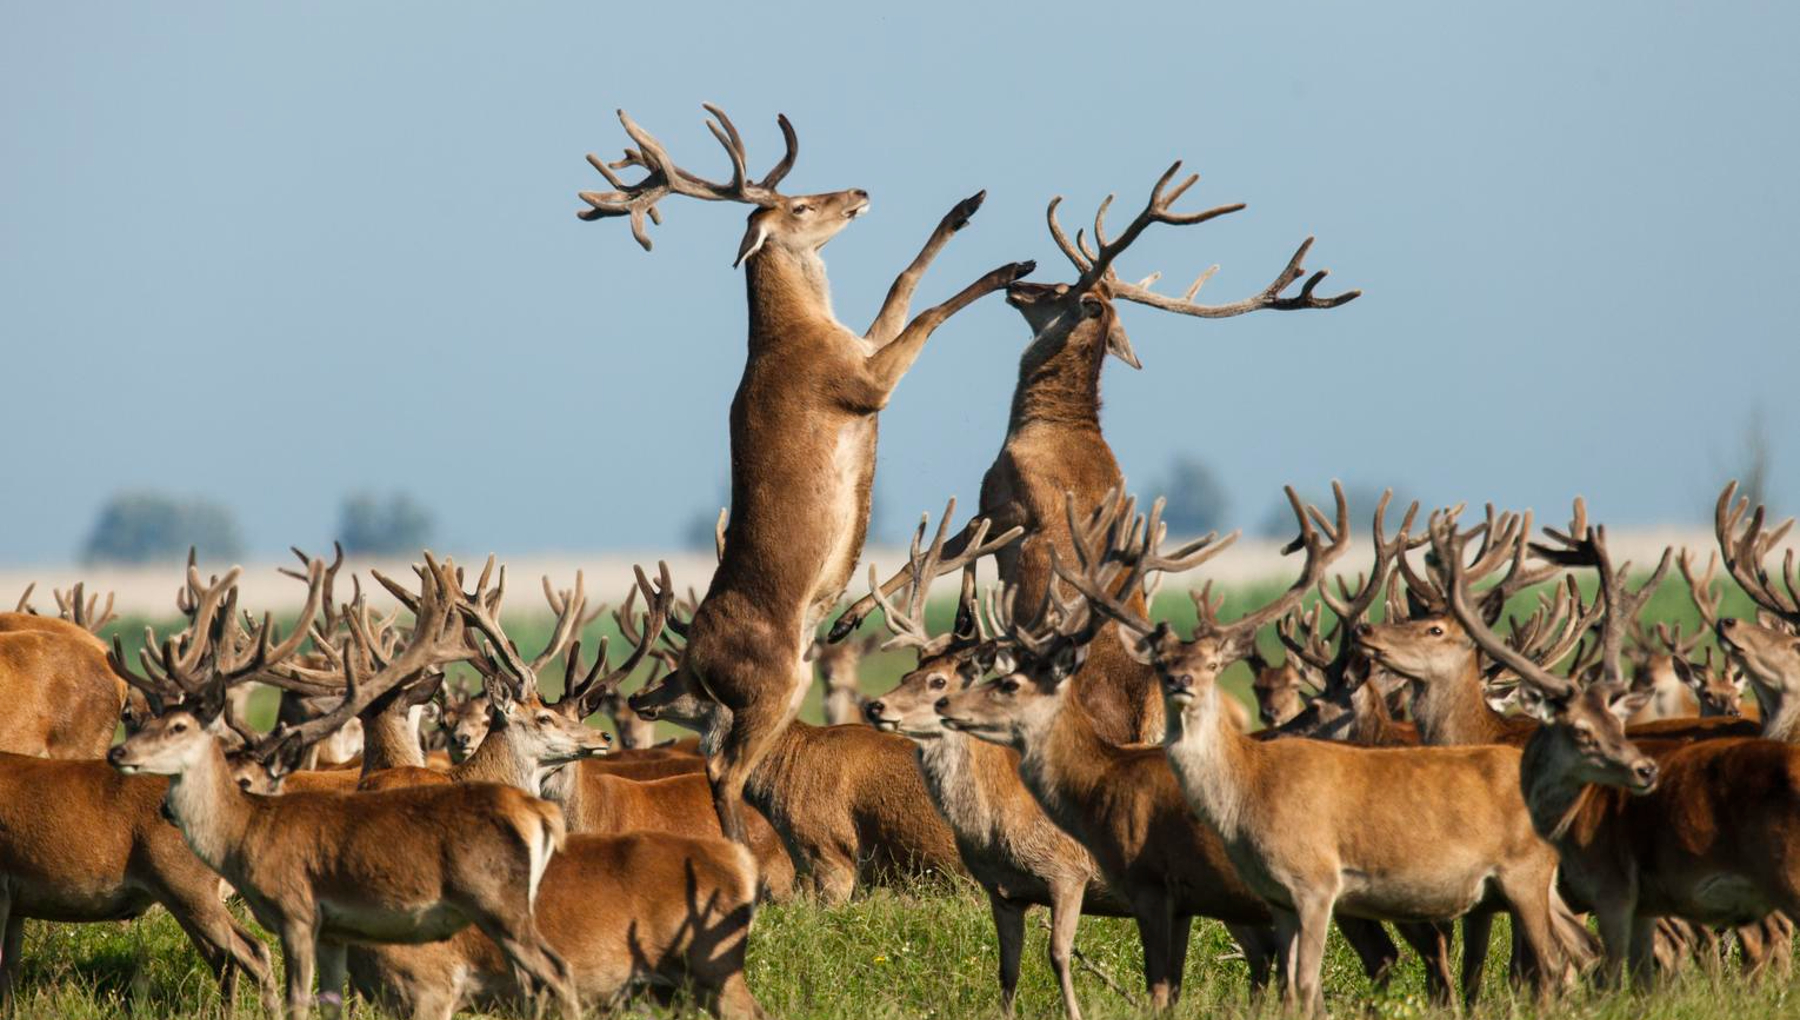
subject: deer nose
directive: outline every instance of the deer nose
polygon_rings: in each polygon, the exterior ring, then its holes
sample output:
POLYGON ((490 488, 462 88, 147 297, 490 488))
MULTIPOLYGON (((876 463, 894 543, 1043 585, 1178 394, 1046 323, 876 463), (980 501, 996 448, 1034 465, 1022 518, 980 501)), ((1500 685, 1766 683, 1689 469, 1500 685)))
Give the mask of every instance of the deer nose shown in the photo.
POLYGON ((949 707, 949 699, 947 696, 937 700, 934 704, 934 710, 941 715, 948 711, 949 707))
POLYGON ((116 765, 123 761, 125 748, 122 745, 111 748, 108 752, 107 759, 111 764, 116 765))
POLYGON ((881 717, 884 710, 884 703, 878 699, 867 703, 864 707, 864 715, 872 722, 878 721, 881 717))
POLYGON ((863 189, 852 189, 851 194, 857 197, 865 200, 870 197, 868 192, 863 189))
POLYGON ((1633 776, 1647 789, 1655 784, 1658 774, 1658 767, 1656 763, 1648 759, 1643 759, 1633 767, 1633 776))

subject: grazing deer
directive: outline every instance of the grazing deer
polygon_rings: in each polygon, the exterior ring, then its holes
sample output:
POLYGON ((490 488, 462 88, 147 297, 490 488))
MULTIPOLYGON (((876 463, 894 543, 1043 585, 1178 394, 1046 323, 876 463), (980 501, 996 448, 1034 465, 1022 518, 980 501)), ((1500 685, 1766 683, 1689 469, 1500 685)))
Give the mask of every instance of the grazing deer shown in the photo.
MULTIPOLYGON (((1327 741, 1254 741, 1228 725, 1220 709, 1219 673, 1248 652, 1256 631, 1243 623, 1220 624, 1203 595, 1195 637, 1185 640, 1134 612, 1120 598, 1154 573, 1188 567, 1187 557, 1157 550, 1163 532, 1159 500, 1146 521, 1116 515, 1089 546, 1075 549, 1080 569, 1059 566, 1059 575, 1080 591, 1086 602, 1061 612, 1104 613, 1120 623, 1132 654, 1155 666, 1171 704, 1167 755, 1186 798, 1203 820, 1218 831, 1227 855, 1244 882, 1271 905, 1287 971, 1286 994, 1290 1006, 1315 1015, 1323 1006, 1320 972, 1326 932, 1334 913, 1374 920, 1452 921, 1482 906, 1505 905, 1521 928, 1535 961, 1539 996, 1548 997, 1558 955, 1549 896, 1556 871, 1556 851, 1534 835, 1518 789, 1518 751, 1506 748, 1365 748, 1327 741), (1402 801, 1392 794, 1402 786, 1411 794, 1402 801)), ((1288 548, 1308 551, 1299 582, 1275 603, 1284 613, 1322 578, 1324 566, 1341 552, 1349 532, 1342 490, 1336 485, 1338 524, 1320 535, 1308 515, 1329 524, 1315 508, 1302 511, 1290 487, 1302 532, 1288 548)))
POLYGON ((913 294, 931 260, 979 208, 985 192, 959 203, 938 224, 919 255, 895 281, 872 327, 861 337, 838 322, 832 309, 820 248, 870 206, 862 189, 791 197, 775 190, 795 163, 797 138, 785 116, 779 119, 788 149, 782 160, 758 182, 746 175, 744 142, 724 112, 711 105, 709 127, 731 157, 732 181, 715 183, 679 168, 657 140, 620 111, 621 122, 637 147, 611 166, 591 155, 588 160, 617 190, 583 194, 585 220, 629 215, 634 236, 648 250, 645 217, 657 218, 656 203, 670 194, 754 205, 735 263, 745 265, 749 308, 749 358, 731 408, 732 507, 721 561, 690 628, 682 668, 721 706, 708 771, 724 830, 736 841, 745 838, 740 809, 745 783, 794 714, 812 679, 805 656, 819 621, 837 602, 851 577, 866 535, 876 457, 878 416, 932 333, 957 311, 1027 275, 1033 263, 1012 263, 993 270, 946 301, 906 321, 913 294), (644 170, 643 179, 627 185, 614 171, 630 166, 644 170))
POLYGON ((1454 617, 1470 640, 1533 688, 1544 721, 1525 746, 1520 779, 1535 827, 1561 852, 1561 881, 1598 914, 1608 977, 1616 983, 1627 960, 1636 983, 1646 985, 1652 978, 1655 919, 1672 915, 1707 924, 1748 925, 1779 909, 1791 917, 1800 906, 1800 859, 1784 849, 1800 841, 1799 747, 1763 739, 1633 742, 1624 723, 1650 695, 1625 687, 1621 657, 1628 625, 1668 569, 1672 553, 1666 549, 1652 579, 1633 593, 1625 585, 1630 564, 1612 565, 1603 527, 1588 527, 1578 502, 1575 525, 1534 549, 1566 566, 1594 566, 1600 579, 1598 600, 1605 606, 1596 678, 1584 684, 1557 676, 1495 635, 1469 592, 1461 555, 1469 536, 1456 530, 1454 514, 1435 514, 1430 532, 1454 617))
MULTIPOLYGON (((1101 203, 1094 222, 1095 252, 1079 232, 1072 245, 1056 219, 1060 196, 1051 201, 1046 215, 1051 236, 1079 274, 1074 284, 1013 283, 1006 300, 1023 315, 1032 337, 1021 358, 1006 434, 998 457, 984 476, 977 516, 1001 530, 1020 525, 1028 529, 1025 540, 998 557, 999 581, 1016 589, 1021 605, 1034 605, 1052 580, 1050 556, 1072 552, 1063 512, 1065 495, 1072 492, 1080 506, 1095 506, 1105 493, 1123 489, 1123 477, 1100 423, 1100 374, 1109 354, 1135 368, 1141 367, 1119 317, 1116 299, 1199 318, 1226 318, 1256 311, 1335 308, 1358 297, 1360 290, 1324 298, 1314 293, 1327 271, 1308 274, 1302 265, 1313 239, 1304 240, 1280 274, 1257 295, 1221 306, 1196 303, 1193 297, 1217 267, 1207 270, 1180 299, 1152 291, 1157 274, 1135 285, 1120 279, 1113 264, 1151 224, 1195 225, 1244 208, 1241 202, 1187 214, 1172 208, 1198 177, 1192 174, 1170 189, 1181 164, 1177 162, 1157 181, 1147 205, 1116 240, 1108 239, 1103 221, 1112 197, 1101 203), (1284 297, 1282 292, 1305 276, 1299 294, 1284 297)), ((1153 675, 1109 637, 1094 642, 1075 689, 1103 736, 1112 743, 1155 742, 1162 736, 1162 698, 1153 675)), ((839 618, 832 632, 834 641, 856 628, 875 604, 865 597, 839 618)), ((902 571, 882 586, 889 595, 905 583, 902 571)), ((947 548, 955 556, 968 536, 967 530, 947 548)))
MULTIPOLYGON (((1098 613, 1078 618, 1039 609, 1049 627, 1024 627, 1008 608, 1015 596, 1008 594, 987 606, 991 631, 1007 637, 985 645, 981 666, 1001 672, 997 679, 947 694, 934 705, 946 728, 1018 751, 1020 779, 1050 818, 1091 852, 1111 886, 1127 899, 1143 945, 1145 982, 1154 1006, 1165 1009, 1178 1000, 1192 917, 1207 916, 1223 920, 1245 952, 1253 987, 1265 986, 1277 957, 1267 904, 1240 881, 1214 829, 1203 823, 1186 804, 1161 747, 1122 747, 1104 739, 1070 683, 1087 646, 1101 630, 1098 613)), ((1346 918, 1342 927, 1372 980, 1383 981, 1395 959, 1392 944, 1378 926, 1346 918)), ((1409 925, 1401 931, 1427 959, 1428 981, 1446 972, 1438 933, 1409 925)), ((1210 534, 1176 554, 1191 567, 1226 547, 1210 534)))
MULTIPOLYGON (((580 998, 601 1008, 615 1008, 626 993, 638 987, 691 988, 702 1006, 725 1020, 753 1020, 764 1015, 744 979, 744 957, 757 894, 758 870, 747 849, 722 839, 697 839, 652 832, 636 832, 617 836, 571 835, 548 864, 539 887, 535 921, 547 944, 568 962, 580 998)), ((415 945, 393 944, 358 947, 348 957, 352 982, 365 997, 422 1020, 448 1020, 458 1009, 529 1009, 531 1001, 502 952, 480 931, 467 928, 445 941, 415 945)))
POLYGON ((102 607, 96 595, 84 596, 84 585, 77 583, 70 592, 54 591, 59 617, 40 616, 30 602, 36 585, 28 586, 11 613, 0 612, 0 702, 8 706, 0 716, 0 751, 62 759, 94 759, 103 755, 112 742, 129 689, 106 669, 106 645, 95 635, 116 618, 110 593, 102 607))
POLYGON ((859 675, 859 667, 862 660, 880 649, 882 642, 879 636, 872 635, 859 642, 833 642, 815 639, 811 654, 824 690, 822 709, 826 725, 839 725, 865 722, 866 698, 862 691, 859 675))
POLYGON ((140 916, 156 903, 168 910, 220 981, 227 1013, 235 997, 235 973, 240 969, 257 981, 265 1009, 279 1011, 280 996, 268 949, 237 921, 222 902, 220 878, 186 846, 179 831, 166 823, 161 813, 168 781, 160 777, 119 775, 104 760, 64 761, 0 752, 0 931, 0 1001, 9 998, 19 970, 25 918, 79 923, 123 920, 140 916))
MULTIPOLYGON (((514 789, 486 784, 420 787, 366 794, 292 792, 275 798, 248 794, 232 779, 217 732, 228 686, 254 677, 282 682, 304 669, 284 662, 298 642, 275 643, 268 618, 249 632, 240 630, 236 618, 236 570, 204 587, 190 567, 189 586, 200 593, 189 631, 143 659, 145 675, 130 671, 116 642, 111 668, 147 695, 155 716, 107 757, 122 774, 170 775, 164 807, 196 855, 237 890, 262 925, 277 934, 286 964, 287 1012, 297 1018, 309 1014, 315 965, 320 979, 320 1001, 332 1015, 340 1011, 348 943, 364 941, 436 941, 472 923, 493 939, 537 989, 555 993, 565 1017, 579 1014, 566 963, 545 947, 533 921, 532 906, 544 868, 565 837, 560 809, 514 789)), ((470 654, 456 606, 460 591, 454 566, 427 558, 419 572, 424 589, 411 601, 416 621, 405 647, 371 676, 360 677, 354 665, 369 649, 344 650, 348 683, 338 709, 264 739, 255 751, 273 772, 293 769, 306 749, 404 679, 470 654)), ((294 635, 306 634, 307 613, 294 635)))
POLYGON ((1049 959, 1061 990, 1064 1009, 1071 1020, 1082 1016, 1073 981, 1072 958, 1077 925, 1084 911, 1107 916, 1129 916, 1129 904, 1105 882, 1091 854, 1050 820, 1018 778, 1018 752, 944 728, 933 706, 952 691, 966 689, 983 675, 976 655, 983 641, 974 598, 976 560, 1018 537, 1017 528, 991 540, 966 543, 960 556, 944 558, 945 535, 956 505, 950 501, 933 542, 921 549, 927 524, 922 519, 911 554, 912 579, 896 606, 881 595, 876 577, 870 579, 887 628, 894 636, 887 646, 917 648, 918 663, 892 690, 867 704, 868 721, 883 731, 901 734, 916 744, 919 767, 931 798, 954 833, 963 864, 987 894, 997 935, 1002 1013, 1012 1017, 1028 908, 1043 905, 1050 910, 1049 959), (963 570, 964 584, 957 629, 934 637, 925 629, 924 609, 933 578, 963 570))

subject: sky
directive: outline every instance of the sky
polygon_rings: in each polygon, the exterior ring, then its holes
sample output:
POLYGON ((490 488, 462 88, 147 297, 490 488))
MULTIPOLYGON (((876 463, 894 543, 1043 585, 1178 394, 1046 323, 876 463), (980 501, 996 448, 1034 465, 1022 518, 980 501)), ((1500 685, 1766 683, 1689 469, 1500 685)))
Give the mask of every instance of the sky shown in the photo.
MULTIPOLYGON (((1231 495, 1229 518, 1254 527, 1285 484, 1393 485, 1430 501, 1487 501, 1560 513, 1581 492, 1597 518, 1624 526, 1698 520, 1740 456, 1758 408, 1773 450, 1771 497, 1800 512, 1800 357, 1792 247, 1800 225, 1800 7, 1792 4, 1135 4, 1126 9, 1091 4, 687 5, 678 13, 564 3, 61 4, 4 0, 0 84, 0 563, 68 562, 110 493, 141 488, 209 498, 234 512, 255 555, 326 541, 348 491, 410 492, 438 515, 441 548, 509 553, 666 547, 718 507, 728 466, 727 407, 743 364, 745 305, 734 255, 744 210, 671 197, 647 254, 619 220, 579 222, 575 192, 602 186, 583 154, 618 155, 622 106, 698 173, 727 175, 699 103, 721 103, 747 135, 753 169, 778 156, 777 111, 794 120, 801 146, 789 190, 868 189, 873 208, 825 249, 838 316, 858 332, 943 211, 982 187, 988 203, 929 270, 917 308, 1009 260, 1037 258, 1039 281, 1074 277, 1042 226, 1046 200, 1061 193, 1071 230, 1110 191, 1123 220, 1173 158, 1202 173, 1187 208, 1244 200, 1248 210, 1198 227, 1154 227, 1120 261, 1127 278, 1161 270, 1176 293, 1206 265, 1222 265, 1203 293, 1220 302, 1260 290, 1307 234, 1318 236, 1308 264, 1366 295, 1337 310, 1198 320, 1130 306, 1122 314, 1145 369, 1107 366, 1105 429, 1135 489, 1147 492, 1178 453, 1209 462, 1231 495)), ((877 509, 890 533, 954 493, 971 505, 1001 440, 1026 325, 993 297, 941 327, 883 414, 877 509)))

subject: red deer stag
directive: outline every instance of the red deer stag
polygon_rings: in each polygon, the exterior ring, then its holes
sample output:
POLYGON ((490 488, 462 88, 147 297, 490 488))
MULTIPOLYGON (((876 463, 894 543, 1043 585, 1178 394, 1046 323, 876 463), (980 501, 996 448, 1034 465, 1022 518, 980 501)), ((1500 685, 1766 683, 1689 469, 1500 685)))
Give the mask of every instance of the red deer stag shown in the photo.
MULTIPOLYGON (((1358 297, 1360 290, 1327 297, 1314 293, 1327 271, 1308 274, 1302 265, 1313 239, 1304 240, 1280 274, 1257 295, 1224 305, 1199 304, 1192 299, 1214 270, 1209 270, 1179 299, 1152 291, 1155 275, 1135 285, 1119 279, 1113 263, 1151 224, 1195 225, 1244 208, 1242 203, 1182 214, 1172 207, 1197 179, 1195 174, 1170 187, 1181 165, 1178 161, 1157 181, 1147 205, 1115 241, 1108 238, 1103 220, 1113 198, 1101 203, 1094 222, 1095 252, 1080 233, 1072 244, 1055 218, 1060 196, 1050 202, 1047 215, 1050 234, 1080 276, 1073 284, 1014 283, 1006 300, 1023 314, 1032 338, 1023 353, 1003 447, 983 478, 978 515, 998 528, 1027 527, 1027 538, 998 558, 1000 581, 1017 589, 1020 606, 1036 605, 1051 580, 1050 557, 1053 551, 1067 558, 1072 550, 1064 512, 1065 495, 1072 492, 1080 506, 1095 506, 1107 492, 1123 490, 1123 476, 1100 425, 1100 374, 1109 353, 1135 368, 1140 365, 1118 315, 1115 298, 1200 318, 1226 318, 1256 311, 1334 308, 1358 297), (1305 276, 1299 294, 1282 294, 1305 276)), ((1103 737, 1115 744, 1160 740, 1162 698, 1151 670, 1131 660, 1111 637, 1095 641, 1075 688, 1103 737)), ((873 607, 872 599, 862 599, 839 619, 832 632, 835 639, 849 633, 873 607)), ((883 586, 890 593, 904 583, 903 572, 883 586)), ((947 548, 955 556, 967 531, 947 548)))
POLYGON ((0 702, 8 706, 0 716, 0 751, 60 759, 91 759, 101 757, 111 745, 129 689, 106 668, 106 646, 95 634, 116 618, 110 593, 102 607, 97 595, 84 597, 84 586, 78 583, 71 592, 54 591, 60 617, 40 616, 29 602, 36 585, 27 588, 12 613, 0 612, 0 702))
POLYGON ((730 411, 732 479, 731 510, 721 562, 690 628, 682 668, 721 708, 708 772, 723 827, 733 840, 745 839, 740 809, 745 783, 796 711, 812 680, 806 656, 818 623, 841 597, 862 551, 870 511, 879 414, 933 332, 959 309, 1022 278, 1034 264, 1012 263, 989 272, 948 300, 906 321, 913 294, 931 260, 980 207, 983 193, 961 202, 942 219, 915 260, 895 281, 871 328, 861 337, 836 320, 819 249, 870 206, 861 189, 791 197, 775 190, 794 165, 798 140, 786 117, 779 118, 788 151, 759 182, 748 179, 743 139, 723 112, 709 104, 709 128, 727 151, 733 170, 730 183, 711 182, 679 167, 656 139, 620 111, 621 122, 637 147, 613 164, 588 157, 616 191, 584 194, 586 220, 629 215, 634 235, 648 249, 644 218, 657 218, 656 203, 670 194, 755 205, 736 262, 745 265, 749 308, 749 357, 730 411), (631 166, 646 176, 628 185, 614 171, 631 166))

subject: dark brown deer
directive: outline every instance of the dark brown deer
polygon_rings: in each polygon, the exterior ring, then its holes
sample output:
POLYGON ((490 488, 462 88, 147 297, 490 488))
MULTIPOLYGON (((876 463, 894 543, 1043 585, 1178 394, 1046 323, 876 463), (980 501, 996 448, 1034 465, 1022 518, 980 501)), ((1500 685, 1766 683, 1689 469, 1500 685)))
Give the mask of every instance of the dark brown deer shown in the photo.
POLYGON ((961 308, 1018 280, 1034 267, 1028 261, 998 267, 944 302, 907 321, 911 299, 929 263, 980 207, 983 193, 961 202, 941 220, 912 264, 897 278, 871 328, 860 336, 836 320, 819 249, 870 206, 861 189, 791 197, 775 190, 794 165, 797 137, 785 117, 779 118, 788 152, 759 182, 748 178, 743 141, 733 124, 716 106, 709 127, 728 153, 734 170, 730 183, 714 183, 680 168, 651 135, 620 111, 620 119, 636 146, 615 164, 588 157, 616 191, 584 194, 586 220, 629 215, 635 237, 648 249, 644 220, 657 218, 656 203, 670 194, 755 205, 736 260, 745 267, 749 307, 749 358, 731 408, 732 508, 721 562, 690 628, 682 669, 695 675, 695 686, 719 703, 718 737, 707 765, 721 822, 732 839, 745 838, 740 813, 744 784, 799 706, 812 680, 806 656, 818 623, 837 603, 859 559, 866 534, 876 458, 878 416, 934 331, 961 308), (628 185, 614 171, 631 166, 646 176, 628 185))
MULTIPOLYGON (((1024 525, 1027 539, 998 558, 1000 581, 1016 589, 1021 606, 1034 605, 1051 581, 1050 555, 1071 555, 1063 500, 1071 492, 1081 507, 1096 506, 1106 493, 1123 489, 1123 477, 1100 423, 1100 374, 1109 353, 1135 368, 1140 366, 1120 319, 1115 299, 1200 318, 1224 318, 1259 311, 1333 308, 1355 299, 1360 290, 1327 297, 1314 293, 1327 271, 1308 274, 1302 265, 1313 239, 1304 240, 1277 278, 1256 295, 1220 306, 1197 303, 1193 298, 1214 270, 1208 270, 1178 299, 1151 290, 1156 274, 1136 285, 1120 280, 1113 264, 1151 224, 1195 225, 1244 208, 1242 203, 1182 214, 1172 207, 1197 179, 1195 174, 1170 187, 1181 165, 1178 161, 1157 181, 1147 205, 1115 241, 1108 238, 1103 220, 1113 198, 1103 201, 1095 217, 1093 251, 1080 231, 1072 244, 1055 218, 1060 196, 1051 201, 1047 215, 1050 233, 1079 275, 1073 284, 1014 283, 1006 300, 1024 316, 1032 337, 1022 356, 1006 433, 999 455, 984 477, 977 515, 999 529, 1024 525), (1282 294, 1305 276, 1299 294, 1282 294)), ((1160 740, 1162 699, 1151 670, 1131 660, 1115 640, 1095 640, 1075 689, 1104 738, 1117 744, 1160 740)), ((872 599, 862 599, 839 619, 832 632, 834 639, 850 632, 873 607, 872 599)), ((899 573, 883 587, 890 593, 905 582, 899 573)), ((950 554, 960 553, 960 542, 951 543, 950 554)))
POLYGON ((1674 915, 1707 924, 1747 925, 1777 910, 1793 916, 1800 898, 1800 800, 1795 791, 1800 769, 1800 747, 1752 738, 1634 743, 1623 723, 1649 695, 1626 688, 1621 656, 1628 625, 1670 564, 1668 549, 1650 581, 1633 594, 1627 587, 1629 564, 1613 566, 1602 527, 1588 527, 1578 508, 1574 526, 1535 548, 1569 566, 1593 566, 1600 576, 1599 599, 1606 606, 1594 679, 1584 684, 1554 674, 1495 635, 1469 592, 1461 557, 1468 535, 1456 531, 1453 514, 1437 515, 1430 529, 1456 621, 1481 650, 1514 671, 1536 691, 1544 721, 1525 746, 1520 779, 1537 831, 1558 846, 1563 883, 1598 914, 1609 977, 1616 982, 1626 961, 1640 986, 1652 979, 1655 919, 1674 915))

